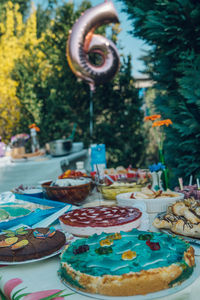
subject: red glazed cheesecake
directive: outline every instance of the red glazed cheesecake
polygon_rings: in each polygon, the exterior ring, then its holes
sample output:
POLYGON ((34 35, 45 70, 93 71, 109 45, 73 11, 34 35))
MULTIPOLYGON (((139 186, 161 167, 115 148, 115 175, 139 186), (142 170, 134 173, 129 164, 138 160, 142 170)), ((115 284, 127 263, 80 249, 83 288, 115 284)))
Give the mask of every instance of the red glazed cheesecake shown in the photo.
POLYGON ((124 231, 126 232, 138 227, 139 227, 141 220, 142 212, 138 209, 133 207, 123 206, 114 206, 110 207, 104 206, 99 206, 95 207, 92 207, 77 209, 71 211, 63 215, 59 218, 62 228, 67 232, 77 236, 89 236, 95 234, 101 234, 102 232, 109 233, 124 231))

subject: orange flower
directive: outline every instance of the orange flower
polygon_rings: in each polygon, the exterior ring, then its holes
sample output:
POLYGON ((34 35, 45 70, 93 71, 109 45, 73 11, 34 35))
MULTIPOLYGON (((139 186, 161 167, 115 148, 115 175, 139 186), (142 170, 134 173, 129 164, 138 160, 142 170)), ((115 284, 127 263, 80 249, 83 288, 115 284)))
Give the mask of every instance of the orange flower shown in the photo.
POLYGON ((29 128, 35 128, 36 126, 36 124, 34 123, 30 125, 29 124, 29 128))
POLYGON ((33 124, 29 125, 29 128, 31 129, 34 128, 38 133, 40 130, 39 126, 38 128, 37 126, 34 122, 33 124))
POLYGON ((172 121, 169 119, 165 119, 167 120, 162 120, 154 122, 152 125, 152 127, 159 127, 165 125, 168 127, 168 126, 172 124, 172 121))
POLYGON ((159 114, 154 114, 156 115, 147 116, 145 117, 145 121, 150 121, 148 120, 155 121, 156 119, 160 119, 161 117, 161 115, 159 114))

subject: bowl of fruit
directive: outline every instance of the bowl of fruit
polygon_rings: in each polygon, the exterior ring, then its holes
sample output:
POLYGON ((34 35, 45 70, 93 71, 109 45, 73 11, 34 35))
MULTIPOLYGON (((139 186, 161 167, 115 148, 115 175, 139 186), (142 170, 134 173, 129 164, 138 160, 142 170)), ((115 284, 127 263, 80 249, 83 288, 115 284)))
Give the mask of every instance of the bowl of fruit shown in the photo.
POLYGON ((94 181, 92 177, 87 175, 87 173, 79 171, 80 170, 74 170, 68 169, 59 176, 58 175, 58 179, 74 178, 79 179, 83 178, 87 179, 90 184, 90 191, 92 191, 95 185, 94 181))

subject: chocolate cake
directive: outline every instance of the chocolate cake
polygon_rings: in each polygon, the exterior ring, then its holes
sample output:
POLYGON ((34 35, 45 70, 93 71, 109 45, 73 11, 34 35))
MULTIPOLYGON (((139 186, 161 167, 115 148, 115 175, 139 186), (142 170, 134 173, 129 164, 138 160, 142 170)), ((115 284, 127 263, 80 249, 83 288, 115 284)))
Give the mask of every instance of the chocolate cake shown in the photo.
POLYGON ((54 229, 54 227, 46 228, 27 229, 23 227, 16 230, 17 231, 5 230, 0 236, 0 261, 13 262, 19 262, 41 258, 49 255, 62 248, 66 241, 64 233, 54 229))

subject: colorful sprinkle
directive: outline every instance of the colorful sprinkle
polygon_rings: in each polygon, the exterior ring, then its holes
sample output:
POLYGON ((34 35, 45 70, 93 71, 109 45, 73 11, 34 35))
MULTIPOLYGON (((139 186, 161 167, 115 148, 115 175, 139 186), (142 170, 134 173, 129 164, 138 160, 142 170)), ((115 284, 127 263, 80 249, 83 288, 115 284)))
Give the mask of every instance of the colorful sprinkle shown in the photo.
POLYGON ((127 250, 129 251, 125 251, 122 255, 122 259, 125 260, 130 260, 135 259, 137 255, 135 251, 127 250))

